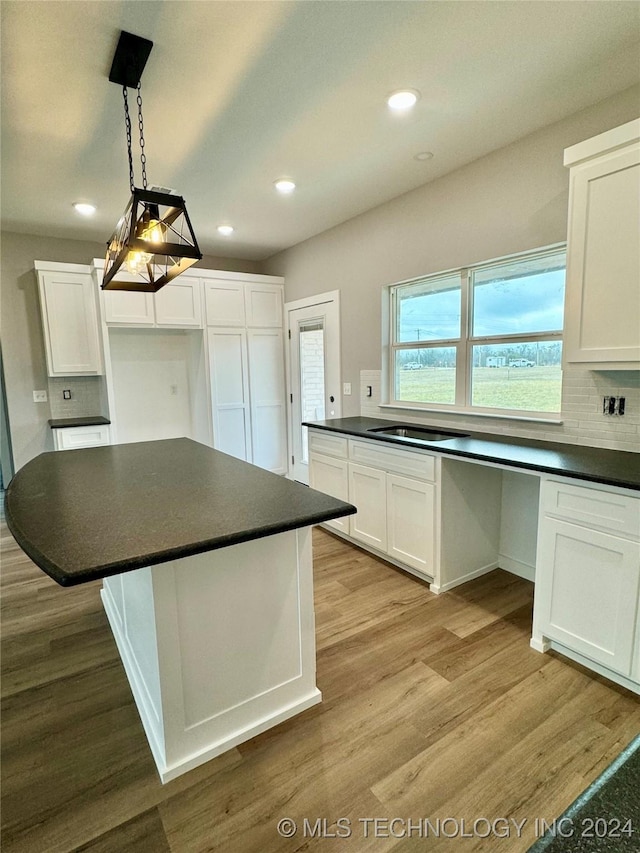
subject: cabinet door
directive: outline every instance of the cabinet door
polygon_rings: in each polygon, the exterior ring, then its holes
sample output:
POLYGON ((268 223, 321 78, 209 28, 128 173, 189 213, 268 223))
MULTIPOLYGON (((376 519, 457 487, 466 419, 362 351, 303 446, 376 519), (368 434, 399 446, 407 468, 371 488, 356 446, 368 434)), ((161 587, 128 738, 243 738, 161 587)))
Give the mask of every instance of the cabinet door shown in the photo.
MULTIPOLYGON (((309 469, 310 487, 348 503, 348 464, 346 460, 314 454, 310 454, 309 469)), ((349 517, 329 520, 325 524, 345 534, 349 534, 349 517)))
POLYGON ((207 280, 204 285, 206 316, 206 325, 219 327, 224 326, 245 327, 245 313, 244 284, 240 282, 218 281, 207 280))
POLYGON ((208 333, 214 439, 214 448, 246 461, 251 461, 250 418, 246 334, 245 330, 225 329, 210 329, 208 333))
POLYGON ((97 425, 93 426, 73 427, 54 430, 54 445, 56 450, 64 450, 102 446, 110 444, 110 431, 108 425, 97 425))
POLYGON ((566 361, 611 364, 628 361, 640 366, 640 148, 637 143, 578 165, 572 168, 568 235, 566 299, 564 344, 566 361))
POLYGON ((432 578, 434 573, 435 555, 435 488, 433 484, 394 475, 387 473, 387 553, 394 558, 432 578))
POLYGON ((254 464, 278 474, 285 474, 287 470, 286 414, 283 337, 282 330, 263 330, 248 330, 249 380, 251 410, 252 460, 254 464))
POLYGON ((202 328, 201 285, 199 279, 182 279, 177 282, 172 282, 163 286, 154 296, 155 304, 155 318, 157 326, 180 328, 202 328))
POLYGON ((97 307, 93 280, 90 274, 75 272, 41 272, 39 276, 47 364, 49 376, 91 375, 102 373, 100 352, 97 307))
POLYGON ((541 520, 536 571, 535 622, 542 634, 595 661, 626 676, 630 676, 637 614, 640 580, 640 543, 635 542, 559 520, 546 517, 541 520))
POLYGON ((387 545, 386 488, 386 475, 384 471, 349 463, 349 502, 355 505, 357 509, 357 514, 350 516, 350 535, 354 538, 379 550, 386 551, 387 545))
POLYGON ((127 291, 105 290, 103 294, 106 324, 114 325, 155 326, 153 293, 127 291))
POLYGON ((248 327, 268 327, 283 328, 283 291, 281 285, 268 285, 248 284, 245 289, 246 321, 248 327))

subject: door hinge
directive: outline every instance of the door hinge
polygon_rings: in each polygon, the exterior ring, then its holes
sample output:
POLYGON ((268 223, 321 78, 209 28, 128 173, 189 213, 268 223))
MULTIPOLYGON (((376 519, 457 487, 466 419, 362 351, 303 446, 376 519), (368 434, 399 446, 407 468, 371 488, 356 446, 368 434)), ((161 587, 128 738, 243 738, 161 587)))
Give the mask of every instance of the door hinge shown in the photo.
POLYGON ((288 332, 288 337, 290 341, 292 336, 291 333, 291 329, 289 329, 288 332))
POLYGON ((295 463, 294 456, 292 455, 291 459, 291 463, 293 464, 295 463))
POLYGON ((293 395, 291 392, 290 397, 290 402, 292 405, 293 401, 293 395))

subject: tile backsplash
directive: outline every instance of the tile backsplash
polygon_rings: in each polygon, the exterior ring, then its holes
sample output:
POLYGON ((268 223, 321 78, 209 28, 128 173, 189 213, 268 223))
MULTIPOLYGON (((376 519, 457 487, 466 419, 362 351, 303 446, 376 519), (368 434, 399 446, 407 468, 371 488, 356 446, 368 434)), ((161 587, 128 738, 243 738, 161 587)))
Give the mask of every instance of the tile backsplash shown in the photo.
POLYGON ((426 423, 455 428, 466 428, 482 432, 501 433, 536 439, 640 452, 640 371, 597 372, 572 368, 564 371, 562 397, 562 424, 552 424, 487 417, 459 415, 443 412, 414 412, 403 409, 379 409, 381 397, 381 370, 363 370, 360 374, 360 399, 362 416, 405 421, 411 423, 426 423), (627 398, 624 417, 602 415, 602 404, 604 395, 627 398), (371 386, 373 396, 367 397, 367 386, 371 386))
POLYGON ((80 377, 57 377, 48 379, 48 391, 52 418, 83 417, 87 416, 104 415, 102 402, 103 382, 103 376, 82 376, 80 377), (62 395, 64 390, 71 390, 71 399, 65 400, 62 395))

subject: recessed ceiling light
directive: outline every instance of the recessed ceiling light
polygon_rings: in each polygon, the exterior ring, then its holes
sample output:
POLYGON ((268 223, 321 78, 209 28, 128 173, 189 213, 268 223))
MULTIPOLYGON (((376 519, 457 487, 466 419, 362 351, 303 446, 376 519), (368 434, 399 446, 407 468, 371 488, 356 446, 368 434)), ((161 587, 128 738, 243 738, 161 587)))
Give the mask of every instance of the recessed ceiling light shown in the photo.
POLYGON ((89 216, 93 215, 96 211, 96 207, 92 204, 80 202, 77 202, 73 204, 74 209, 80 214, 84 216, 89 216))
POLYGON ((387 99, 387 103, 390 108, 394 110, 401 111, 407 110, 413 107, 421 95, 417 90, 411 89, 394 91, 387 99))
POLYGON ((223 236, 227 236, 231 235, 234 231, 234 227, 230 225, 221 225, 217 227, 217 231, 223 236))
POLYGON ((414 155, 414 159, 418 161, 424 161, 432 159, 435 155, 429 151, 424 151, 414 155))
POLYGON ((281 178, 274 182, 274 185, 277 191, 283 194, 289 194, 293 192, 296 188, 296 184, 291 179, 287 178, 281 178))

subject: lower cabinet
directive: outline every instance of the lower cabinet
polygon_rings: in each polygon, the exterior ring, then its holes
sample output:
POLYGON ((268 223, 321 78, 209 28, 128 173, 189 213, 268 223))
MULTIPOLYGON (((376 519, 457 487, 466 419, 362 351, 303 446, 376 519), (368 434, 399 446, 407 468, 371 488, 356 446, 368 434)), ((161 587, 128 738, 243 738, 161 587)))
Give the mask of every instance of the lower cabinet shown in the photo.
POLYGON ((382 551, 387 550, 386 473, 380 470, 355 464, 349 462, 349 501, 357 507, 357 513, 351 517, 350 533, 353 538, 382 551))
MULTIPOLYGON (((349 498, 349 486, 348 463, 346 459, 340 459, 316 454, 311 457, 310 464, 310 487, 336 498, 348 502, 349 498)), ((345 534, 349 534, 349 516, 326 521, 326 525, 345 534)))
POLYGON ((433 577, 435 573, 435 534, 436 488, 434 484, 395 475, 386 474, 387 527, 387 551, 390 556, 423 573, 433 577))
POLYGON ((410 450, 397 449, 384 444, 348 439, 331 433, 309 430, 309 466, 311 487, 357 506, 357 513, 349 517, 328 522, 328 526, 355 541, 430 580, 436 576, 436 543, 437 469, 433 455, 410 450), (409 476, 414 471, 419 476, 409 476))
POLYGON ((542 650, 559 643, 560 651, 572 652, 633 681, 640 682, 640 531, 640 499, 621 493, 546 480, 541 486, 541 508, 537 555, 533 645, 542 650))
POLYGON ((59 429, 53 429, 54 446, 55 450, 65 450, 94 447, 108 445, 111 443, 109 425, 96 425, 94 426, 70 427, 59 429))

